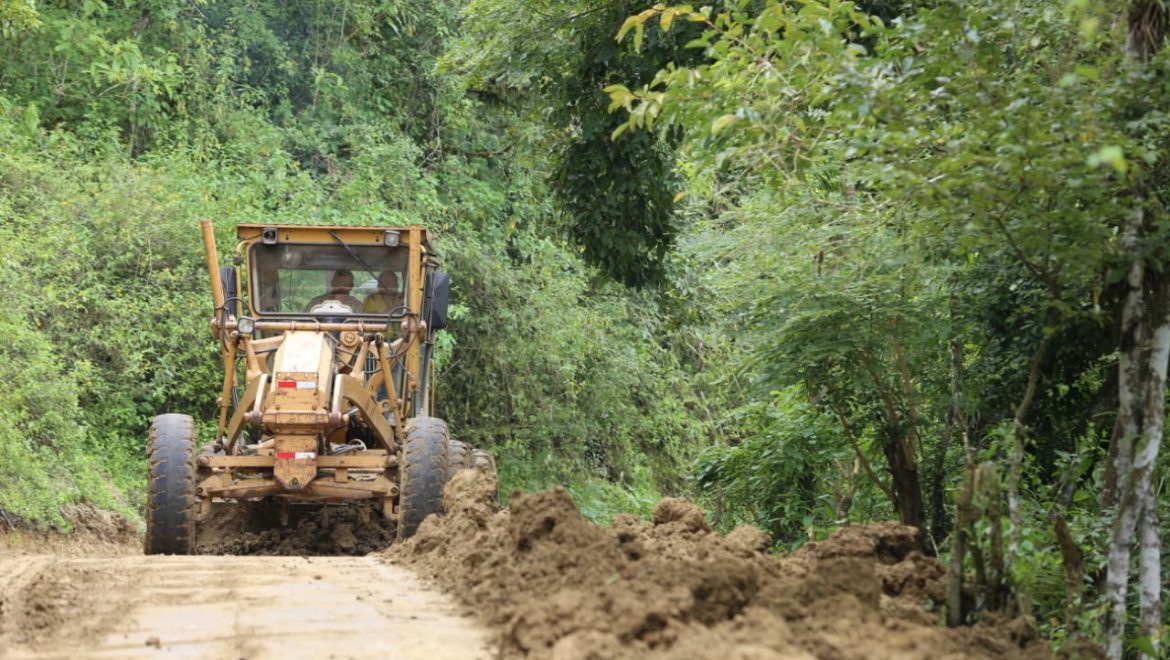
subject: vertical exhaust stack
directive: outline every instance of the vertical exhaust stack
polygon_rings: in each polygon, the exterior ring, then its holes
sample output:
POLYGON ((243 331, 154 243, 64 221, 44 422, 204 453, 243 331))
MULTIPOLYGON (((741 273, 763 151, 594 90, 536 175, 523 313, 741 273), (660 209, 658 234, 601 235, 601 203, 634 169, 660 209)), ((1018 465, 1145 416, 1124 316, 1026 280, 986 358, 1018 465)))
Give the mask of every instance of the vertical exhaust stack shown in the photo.
POLYGON ((201 221, 201 227, 213 299, 218 317, 219 310, 224 308, 225 302, 223 288, 219 270, 219 263, 212 222, 206 219, 201 221))
MULTIPOLYGON (((219 270, 219 263, 212 222, 206 219, 201 221, 201 226, 215 310, 215 323, 212 327, 212 333, 217 339, 223 337, 225 331, 219 324, 227 318, 225 307, 225 297, 219 270)), ((233 341, 226 346, 221 342, 224 371, 224 379, 219 403, 219 412, 216 443, 222 442, 227 419, 227 414, 235 375, 236 345, 233 341)))

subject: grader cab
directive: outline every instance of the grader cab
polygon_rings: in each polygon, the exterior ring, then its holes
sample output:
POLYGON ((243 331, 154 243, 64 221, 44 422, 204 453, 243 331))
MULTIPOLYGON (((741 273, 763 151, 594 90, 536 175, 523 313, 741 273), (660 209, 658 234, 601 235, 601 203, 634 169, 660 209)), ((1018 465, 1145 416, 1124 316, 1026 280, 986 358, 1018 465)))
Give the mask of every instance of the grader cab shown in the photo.
POLYGON ((215 308, 210 330, 220 346, 224 373, 214 440, 198 449, 195 421, 188 415, 166 414, 154 418, 149 436, 149 493, 145 547, 147 554, 189 554, 194 550, 196 521, 207 517, 217 503, 235 501, 329 504, 368 499, 395 525, 398 539, 410 537, 428 514, 442 512, 442 487, 457 469, 474 468, 495 474, 492 456, 451 439, 445 422, 434 415, 434 337, 446 326, 450 278, 441 270, 427 231, 419 226, 396 228, 265 225, 239 225, 234 267, 220 265, 210 222, 203 221, 203 235, 215 308))

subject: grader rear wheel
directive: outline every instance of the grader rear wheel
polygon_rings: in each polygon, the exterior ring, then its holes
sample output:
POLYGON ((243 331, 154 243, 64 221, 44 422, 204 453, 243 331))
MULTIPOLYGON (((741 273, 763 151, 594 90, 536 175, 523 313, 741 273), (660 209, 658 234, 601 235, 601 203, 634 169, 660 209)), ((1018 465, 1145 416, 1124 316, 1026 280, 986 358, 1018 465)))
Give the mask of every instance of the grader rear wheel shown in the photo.
POLYGON ((413 536, 422 522, 428 515, 442 513, 442 494, 449 470, 448 453, 450 444, 447 426, 442 419, 430 417, 415 417, 406 423, 406 439, 400 481, 399 512, 397 522, 397 538, 401 541, 413 536))
POLYGON ((498 478, 498 474, 494 456, 490 453, 481 449, 473 449, 471 453, 472 463, 472 467, 478 471, 488 476, 497 486, 494 495, 494 503, 499 506, 498 478))
POLYGON ((481 449, 474 449, 472 452, 472 467, 488 475, 494 479, 498 478, 496 463, 491 453, 481 449))
POLYGON ((453 475, 460 470, 474 467, 473 451, 471 447, 460 441, 450 439, 448 449, 446 480, 450 480, 453 475))
POLYGON ((155 417, 150 428, 148 449, 149 477, 144 550, 146 554, 191 554, 194 548, 195 534, 195 486, 196 476, 195 447, 196 436, 194 420, 188 415, 165 414, 155 417))

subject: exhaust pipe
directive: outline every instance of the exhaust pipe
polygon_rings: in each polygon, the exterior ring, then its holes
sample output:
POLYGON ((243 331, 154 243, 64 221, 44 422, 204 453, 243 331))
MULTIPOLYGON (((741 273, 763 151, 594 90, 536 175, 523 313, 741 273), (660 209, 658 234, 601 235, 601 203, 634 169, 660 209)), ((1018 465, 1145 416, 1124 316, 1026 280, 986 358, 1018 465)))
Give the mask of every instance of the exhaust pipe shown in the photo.
POLYGON ((213 298, 217 315, 225 306, 224 292, 219 270, 219 261, 215 242, 213 226, 211 220, 201 220, 201 226, 204 245, 213 298))

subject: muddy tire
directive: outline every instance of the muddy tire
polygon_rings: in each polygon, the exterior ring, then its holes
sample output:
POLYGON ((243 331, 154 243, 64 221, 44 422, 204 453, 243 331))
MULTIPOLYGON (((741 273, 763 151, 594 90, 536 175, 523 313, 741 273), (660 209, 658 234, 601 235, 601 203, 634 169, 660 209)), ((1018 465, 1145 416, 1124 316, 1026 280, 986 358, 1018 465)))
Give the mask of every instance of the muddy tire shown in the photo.
POLYGON ((473 449, 471 453, 472 461, 472 467, 482 473, 489 476, 491 480, 497 484, 497 487, 494 494, 494 502, 498 506, 500 501, 498 489, 498 474, 494 456, 485 450, 479 449, 473 449))
POLYGON ((194 421, 189 415, 165 414, 154 418, 150 428, 148 446, 149 477, 144 554, 191 554, 194 548, 195 534, 195 489, 196 473, 195 450, 196 434, 194 421))
POLYGON ((442 513, 442 494, 448 471, 448 460, 449 436, 446 423, 439 418, 427 417, 417 417, 408 421, 405 428, 406 435, 400 479, 399 512, 397 524, 397 539, 402 540, 412 537, 422 522, 428 515, 442 513))
POLYGON ((475 448, 472 452, 472 467, 494 478, 498 478, 496 464, 493 456, 485 450, 475 448))
POLYGON ((453 475, 460 470, 474 467, 474 461, 472 449, 466 444, 460 441, 454 440, 450 440, 448 448, 446 480, 450 480, 453 475))

